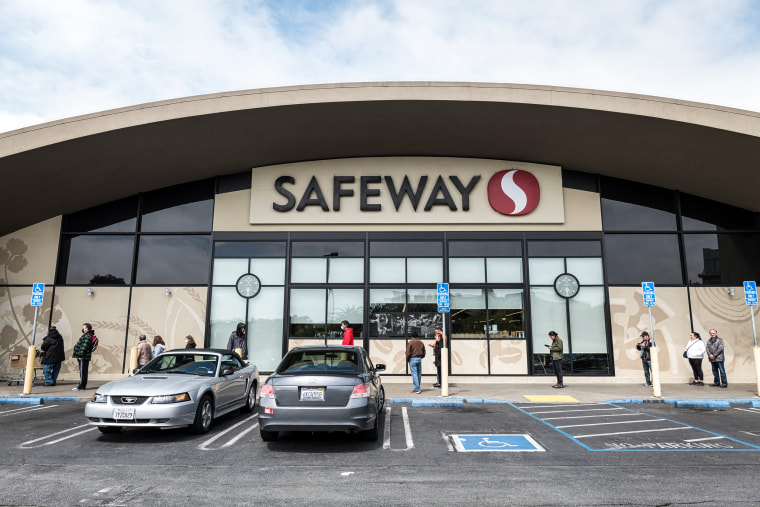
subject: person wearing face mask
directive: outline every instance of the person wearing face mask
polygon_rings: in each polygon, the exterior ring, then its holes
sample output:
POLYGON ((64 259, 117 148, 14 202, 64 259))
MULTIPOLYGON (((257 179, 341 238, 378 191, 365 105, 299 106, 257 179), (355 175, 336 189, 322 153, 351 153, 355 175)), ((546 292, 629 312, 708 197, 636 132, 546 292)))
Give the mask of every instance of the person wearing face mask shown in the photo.
POLYGON ((354 346, 354 336, 353 329, 349 327, 349 321, 345 320, 341 322, 341 328, 343 332, 343 336, 342 345, 349 345, 354 346))
POLYGON ((186 344, 185 348, 188 349, 194 349, 196 348, 196 344, 193 337, 191 335, 187 335, 185 340, 186 344))

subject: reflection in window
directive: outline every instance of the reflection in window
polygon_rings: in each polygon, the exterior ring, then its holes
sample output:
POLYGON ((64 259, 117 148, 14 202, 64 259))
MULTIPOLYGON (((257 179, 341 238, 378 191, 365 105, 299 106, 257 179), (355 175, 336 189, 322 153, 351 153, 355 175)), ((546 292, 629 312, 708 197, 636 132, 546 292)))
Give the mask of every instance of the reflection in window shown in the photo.
POLYGON ((720 231, 757 230, 760 226, 760 214, 749 211, 714 201, 686 194, 680 194, 680 200, 682 216, 683 231, 720 231))
POLYGON ((569 300, 570 320, 572 343, 572 350, 574 354, 583 353, 607 354, 607 343, 605 321, 605 299, 603 287, 582 287, 576 296, 569 300))
POLYGON ((328 289, 327 294, 327 334, 328 338, 342 338, 341 322, 346 319, 353 330, 355 340, 362 337, 364 308, 363 301, 364 289, 328 289))
POLYGON ((487 295, 488 317, 488 334, 490 338, 507 338, 518 339, 525 338, 525 333, 523 291, 522 289, 487 289, 487 295))
POLYGON ((683 283, 682 276, 678 239, 675 234, 606 234, 605 239, 605 249, 609 284, 632 285, 638 285, 644 281, 652 281, 658 284, 670 284, 679 285, 683 283))
POLYGON ((758 280, 760 276, 760 267, 757 263, 757 253, 760 249, 760 234, 731 233, 733 234, 684 234, 684 241, 685 256, 687 265, 688 284, 702 286, 739 284, 746 280, 758 280))
POLYGON ((326 300, 326 293, 324 289, 291 289, 290 298, 289 337, 314 337, 325 338, 326 300))
POLYGON ((211 251, 211 237, 203 235, 189 235, 149 236, 141 236, 138 258, 136 284, 169 284, 184 285, 207 284, 209 279, 209 267, 211 251))
MULTIPOLYGON (((68 263, 64 283, 69 284, 82 284, 123 285, 131 283, 132 265, 134 246, 134 236, 108 235, 93 235, 91 236, 76 236, 65 239, 63 249, 68 251, 68 263)), ((62 258, 66 258, 65 252, 62 258)))
POLYGON ((482 289, 464 289, 456 288, 451 291, 450 307, 451 305, 451 338, 486 338, 487 324, 485 291, 482 289))
MULTIPOLYGON (((210 342, 210 347, 225 349, 230 335, 236 328, 237 323, 245 321, 246 309, 246 299, 239 296, 235 288, 231 287, 213 287, 211 296, 210 313, 209 317, 211 333, 210 342)), ((252 351, 249 338, 249 351, 252 351)))

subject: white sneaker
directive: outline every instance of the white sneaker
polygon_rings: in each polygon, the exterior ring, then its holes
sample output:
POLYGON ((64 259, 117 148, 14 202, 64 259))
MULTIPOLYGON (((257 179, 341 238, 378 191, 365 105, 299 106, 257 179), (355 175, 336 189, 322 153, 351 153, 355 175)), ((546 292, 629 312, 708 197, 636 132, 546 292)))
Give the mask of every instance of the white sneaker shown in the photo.
POLYGON ((72 391, 76 391, 81 390, 77 387, 76 387, 72 389, 72 391))

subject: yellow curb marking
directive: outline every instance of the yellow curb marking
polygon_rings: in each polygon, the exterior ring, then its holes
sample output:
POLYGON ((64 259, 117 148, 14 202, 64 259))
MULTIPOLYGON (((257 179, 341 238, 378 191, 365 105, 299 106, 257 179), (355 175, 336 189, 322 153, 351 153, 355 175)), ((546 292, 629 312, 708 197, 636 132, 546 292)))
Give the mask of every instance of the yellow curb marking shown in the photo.
POLYGON ((561 395, 524 395, 524 397, 533 402, 580 402, 571 396, 561 395))

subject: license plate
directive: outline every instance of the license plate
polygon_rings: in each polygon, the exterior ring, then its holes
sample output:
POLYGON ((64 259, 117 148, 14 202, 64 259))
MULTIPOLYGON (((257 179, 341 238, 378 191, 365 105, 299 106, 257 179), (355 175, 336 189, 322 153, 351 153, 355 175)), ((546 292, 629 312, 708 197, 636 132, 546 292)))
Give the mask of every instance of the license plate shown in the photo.
POLYGON ((325 388, 321 387, 317 388, 301 388, 301 401, 324 401, 324 392, 325 388))
POLYGON ((116 408, 113 415, 113 419, 118 420, 134 420, 135 408, 116 408))

